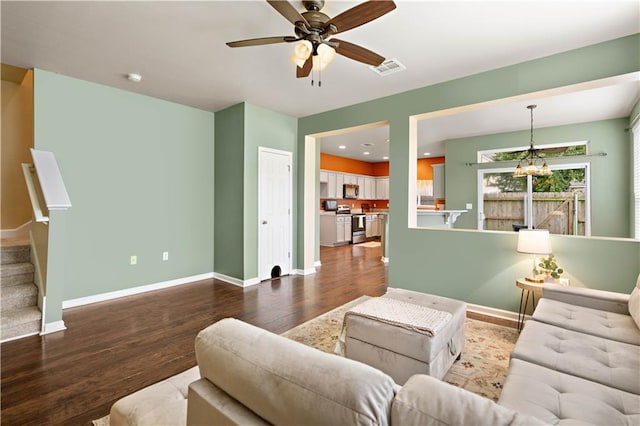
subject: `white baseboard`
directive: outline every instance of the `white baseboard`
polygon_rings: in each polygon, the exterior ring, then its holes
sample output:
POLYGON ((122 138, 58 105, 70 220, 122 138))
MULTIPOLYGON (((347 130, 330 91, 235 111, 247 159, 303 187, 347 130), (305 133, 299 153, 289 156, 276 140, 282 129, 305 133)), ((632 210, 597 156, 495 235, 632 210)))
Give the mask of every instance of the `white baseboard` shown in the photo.
POLYGON ((40 334, 40 335, 44 335, 52 333, 61 331, 66 330, 66 327, 63 320, 59 320, 61 321, 57 321, 50 323, 45 323, 44 326, 43 330, 40 334))
POLYGON ((484 306, 472 304, 467 303, 467 311, 492 317, 501 319, 505 319, 514 321, 518 321, 518 313, 510 311, 484 306))
POLYGON ((129 296, 150 291, 171 287, 183 284, 191 283, 197 281, 214 278, 214 273, 211 272, 162 282, 146 285, 105 293, 85 297, 63 301, 62 308, 64 309, 100 302, 122 297, 129 296))
POLYGON ((321 266, 321 262, 322 261, 318 260, 314 262, 314 267, 319 267, 321 266))
POLYGON ((234 285, 241 287, 247 287, 259 284, 260 280, 256 277, 247 280, 243 280, 233 277, 225 275, 220 273, 214 272, 213 274, 213 278, 234 285))
POLYGON ((5 239, 22 238, 26 238, 29 236, 29 232, 31 223, 31 221, 29 221, 24 224, 14 229, 6 229, 0 230, 0 238, 5 239))
POLYGON ((307 269, 296 269, 292 271, 293 274, 298 275, 308 275, 313 274, 317 272, 315 268, 309 268, 307 269))
POLYGON ((386 264, 390 263, 389 262, 389 258, 387 257, 381 257, 381 261, 386 264))

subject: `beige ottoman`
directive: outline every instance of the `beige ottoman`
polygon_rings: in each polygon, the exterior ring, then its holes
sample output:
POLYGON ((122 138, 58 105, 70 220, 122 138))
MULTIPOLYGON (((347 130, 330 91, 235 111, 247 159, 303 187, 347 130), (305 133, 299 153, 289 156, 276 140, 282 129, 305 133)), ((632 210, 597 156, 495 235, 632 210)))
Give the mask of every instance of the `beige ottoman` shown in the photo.
POLYGON ((442 379, 452 365, 461 355, 465 339, 465 329, 466 303, 452 299, 401 289, 389 288, 383 298, 390 298, 440 311, 451 313, 450 319, 431 336, 375 319, 347 313, 345 317, 345 356, 372 366, 381 370, 391 376, 397 384, 402 385, 414 374, 425 374, 442 379))

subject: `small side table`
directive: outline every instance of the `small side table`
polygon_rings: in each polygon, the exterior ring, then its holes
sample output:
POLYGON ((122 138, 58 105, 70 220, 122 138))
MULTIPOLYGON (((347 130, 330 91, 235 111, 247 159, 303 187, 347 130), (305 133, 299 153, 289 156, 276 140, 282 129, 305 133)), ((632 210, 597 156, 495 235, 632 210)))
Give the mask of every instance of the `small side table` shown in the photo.
POLYGON ((517 329, 520 333, 524 324, 525 315, 529 300, 530 295, 532 299, 531 307, 532 305, 532 310, 535 309, 535 295, 542 292, 543 283, 536 283, 528 281, 523 278, 516 279, 516 286, 522 289, 519 311, 518 320, 518 324, 517 329))

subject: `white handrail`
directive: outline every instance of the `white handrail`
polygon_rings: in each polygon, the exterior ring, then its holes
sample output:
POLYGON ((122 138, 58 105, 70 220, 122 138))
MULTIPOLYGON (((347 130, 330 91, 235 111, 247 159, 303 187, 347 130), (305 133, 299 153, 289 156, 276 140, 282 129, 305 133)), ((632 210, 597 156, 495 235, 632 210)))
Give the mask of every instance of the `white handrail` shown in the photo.
POLYGON ((38 199, 36 188, 32 173, 33 168, 33 164, 22 163, 22 167, 26 182, 30 200, 33 208, 34 216, 36 222, 42 222, 46 224, 49 222, 49 217, 44 215, 38 199))

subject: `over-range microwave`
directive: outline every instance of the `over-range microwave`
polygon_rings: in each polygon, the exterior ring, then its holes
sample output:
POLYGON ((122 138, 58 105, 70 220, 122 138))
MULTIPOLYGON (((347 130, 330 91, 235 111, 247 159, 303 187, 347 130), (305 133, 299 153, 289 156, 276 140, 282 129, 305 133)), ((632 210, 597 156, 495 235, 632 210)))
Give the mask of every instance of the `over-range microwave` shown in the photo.
POLYGON ((359 186, 356 184, 344 184, 343 191, 343 198, 346 199, 357 199, 358 197, 359 190, 359 186))

